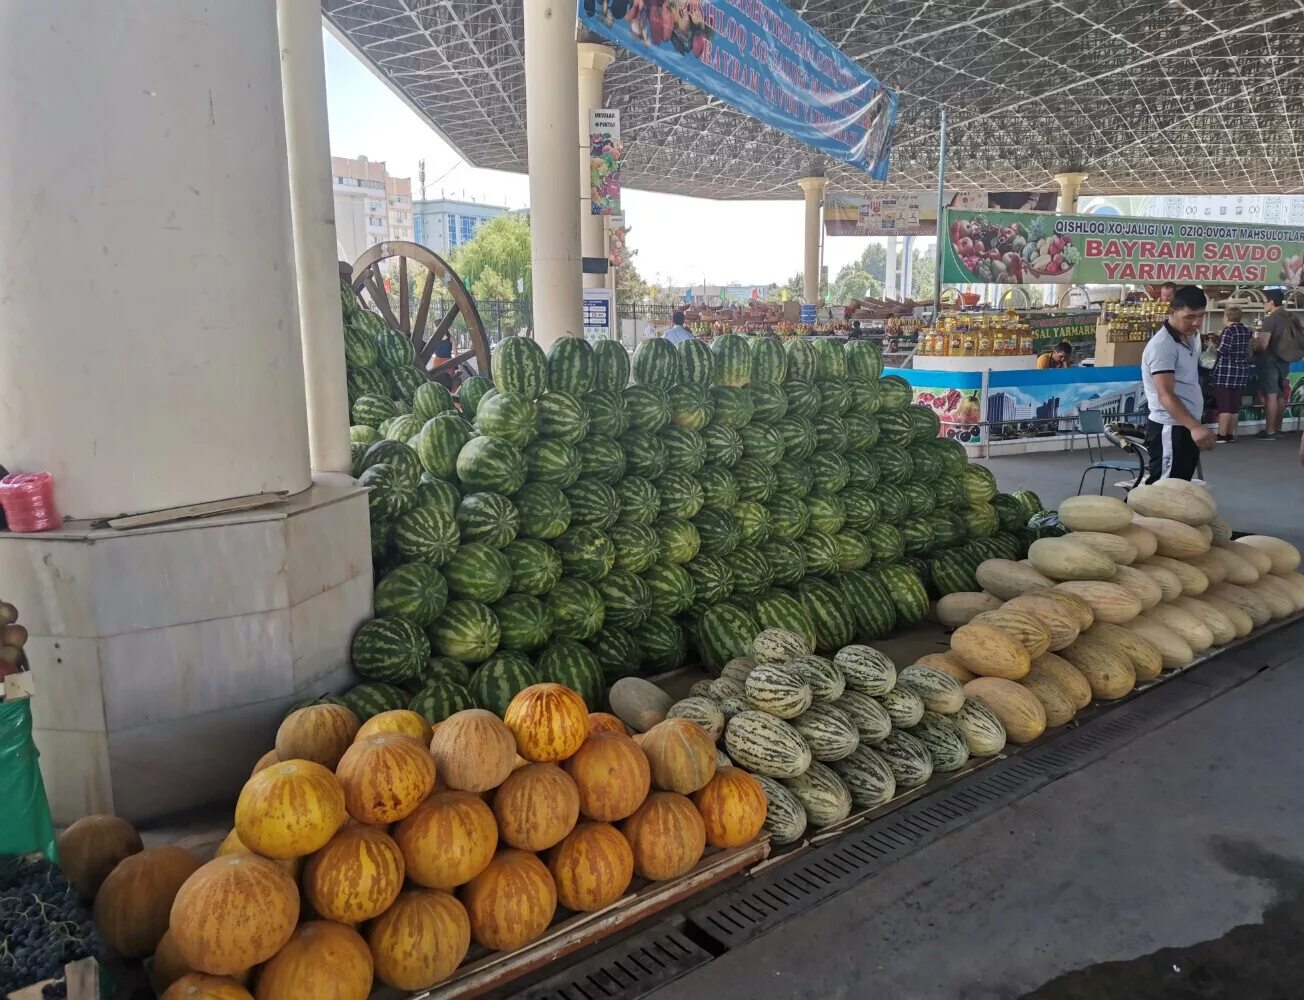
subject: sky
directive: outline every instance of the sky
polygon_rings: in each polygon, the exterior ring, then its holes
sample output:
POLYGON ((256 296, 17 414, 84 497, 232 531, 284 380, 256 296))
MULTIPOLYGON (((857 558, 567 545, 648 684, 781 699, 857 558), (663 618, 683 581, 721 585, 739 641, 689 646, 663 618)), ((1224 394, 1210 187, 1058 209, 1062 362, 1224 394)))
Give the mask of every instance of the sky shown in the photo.
MULTIPOLYGON (((721 202, 625 189, 621 200, 629 230, 628 247, 638 252, 633 262, 646 280, 667 284, 780 284, 803 268, 803 206, 796 188, 791 202, 721 202)), ((526 208, 530 197, 526 175, 474 168, 461 161, 460 156, 331 35, 323 30, 332 155, 385 161, 390 175, 412 177, 417 196, 417 161, 426 159, 427 197, 464 197, 512 208, 526 208)), ((826 240, 825 261, 832 281, 841 267, 859 258, 871 238, 837 237, 826 240)))

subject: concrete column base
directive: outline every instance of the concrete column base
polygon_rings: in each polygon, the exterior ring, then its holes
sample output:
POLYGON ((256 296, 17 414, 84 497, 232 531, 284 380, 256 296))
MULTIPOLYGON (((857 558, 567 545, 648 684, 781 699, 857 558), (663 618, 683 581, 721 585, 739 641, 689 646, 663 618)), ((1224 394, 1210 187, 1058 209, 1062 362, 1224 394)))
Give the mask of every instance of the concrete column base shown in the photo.
POLYGON ((91 812, 114 813, 136 823, 201 805, 233 799, 259 756, 269 748, 286 707, 299 699, 344 689, 356 681, 348 661, 352 634, 372 613, 372 577, 367 496, 349 477, 324 475, 308 490, 273 508, 128 532, 91 528, 87 522, 70 522, 60 531, 36 535, 0 535, 0 581, 30 634, 27 646, 36 692, 33 702, 34 733, 54 820, 63 825, 91 812))

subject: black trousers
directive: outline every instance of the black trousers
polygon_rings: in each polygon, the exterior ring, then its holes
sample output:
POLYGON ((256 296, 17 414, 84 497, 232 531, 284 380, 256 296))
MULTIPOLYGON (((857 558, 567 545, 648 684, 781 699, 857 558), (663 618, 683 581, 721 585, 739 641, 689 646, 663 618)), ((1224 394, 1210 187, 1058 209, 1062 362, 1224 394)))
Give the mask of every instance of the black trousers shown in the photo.
POLYGON ((1160 478, 1172 478, 1190 481, 1193 477, 1199 461, 1199 450, 1192 438, 1189 429, 1182 426, 1161 424, 1152 420, 1147 420, 1145 442, 1149 457, 1149 474, 1146 483, 1153 483, 1160 478))

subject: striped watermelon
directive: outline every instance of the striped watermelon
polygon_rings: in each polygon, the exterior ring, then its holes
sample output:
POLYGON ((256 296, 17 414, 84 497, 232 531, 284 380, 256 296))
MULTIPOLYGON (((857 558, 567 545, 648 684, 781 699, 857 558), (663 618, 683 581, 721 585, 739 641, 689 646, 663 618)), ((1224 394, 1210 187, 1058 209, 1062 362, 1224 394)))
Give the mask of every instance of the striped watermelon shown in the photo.
POLYGON ((664 562, 658 562, 643 572, 642 577, 650 591, 650 608, 654 614, 672 617, 683 613, 693 604, 695 593, 694 579, 683 566, 664 562))
POLYGON ((379 428, 386 421, 400 414, 401 410, 398 404, 387 396, 368 394, 362 394, 352 403, 351 418, 353 424, 379 428))
POLYGON ((627 630, 604 627, 585 642, 586 648, 592 653, 599 664, 606 684, 611 685, 621 678, 636 675, 640 664, 640 653, 632 633, 627 630))
POLYGON ((880 440, 888 444, 904 447, 912 442, 912 425, 910 419, 905 410, 895 410, 881 413, 877 417, 880 433, 880 440))
POLYGON ((634 645, 638 650, 644 667, 650 672, 663 672, 673 670, 683 665, 687 658, 686 639, 682 629, 672 618, 662 615, 649 615, 645 622, 633 632, 634 645))
POLYGON ((751 396, 745 389, 728 385, 717 385, 712 387, 711 392, 715 407, 713 422, 737 430, 750 423, 754 415, 754 406, 751 396))
POLYGON ((417 387, 413 395, 412 404, 412 413, 423 423, 442 413, 456 412, 455 402, 447 389, 440 383, 427 380, 417 387))
POLYGON ((349 434, 351 447, 351 454, 356 462, 360 464, 361 458, 365 456, 366 449, 384 437, 375 427, 362 424, 351 425, 349 434))
POLYGON ((879 507, 870 488, 857 485, 849 485, 838 495, 842 502, 846 518, 845 526, 860 531, 867 531, 877 523, 879 516, 879 507))
POLYGON ((876 417, 849 413, 842 418, 846 436, 847 450, 853 452, 863 452, 873 448, 877 444, 880 437, 880 430, 876 417))
POLYGON ((399 683, 417 676, 430 653, 430 644, 420 627, 405 618, 381 617, 365 623, 354 635, 351 648, 352 663, 359 674, 371 680, 399 683))
POLYGON ((839 571, 840 552, 837 542, 833 536, 812 527, 806 533, 800 541, 804 551, 806 573, 811 576, 835 576, 839 571))
POLYGON ((518 534, 523 537, 545 539, 555 538, 564 532, 572 521, 572 510, 566 494, 556 486, 538 482, 528 482, 512 496, 511 500, 519 515, 518 534))
POLYGON ((811 492, 814 485, 812 472, 808 462, 785 459, 774 467, 776 479, 776 495, 787 496, 804 500, 811 492))
POLYGON ((439 570, 430 564, 413 562, 401 565, 384 576, 375 587, 374 608, 379 618, 403 618, 422 628, 432 624, 445 607, 448 599, 448 587, 439 570))
POLYGON ((383 368, 396 368, 414 365, 415 353, 413 345, 409 337, 398 331, 383 327, 375 335, 377 365, 383 368))
POLYGON ((830 766, 848 788, 853 806, 858 809, 871 809, 883 805, 896 795, 896 782, 894 774, 883 756, 870 747, 863 744, 841 761, 832 762, 830 766))
POLYGON ((805 552, 800 541, 775 535, 759 545, 759 552, 764 556, 773 576, 774 583, 781 585, 790 585, 799 582, 805 575, 805 552))
POLYGON ((456 516, 462 542, 483 542, 495 548, 502 548, 515 538, 519 529, 519 513, 507 497, 494 492, 479 492, 464 496, 458 506, 456 516))
POLYGON ((542 681, 562 684, 577 692, 591 711, 600 711, 606 706, 606 685, 601 665, 592 652, 579 642, 565 638, 557 638, 537 655, 536 667, 542 681))
POLYGON ((705 494, 701 483, 688 472, 672 467, 658 479, 656 488, 660 498, 660 513, 671 514, 683 518, 692 518, 702 509, 705 499, 705 494))
MULTIPOLYGON (((577 394, 555 389, 543 394, 537 405, 539 433, 545 437, 563 441, 569 444, 576 444, 589 434, 590 421, 587 407, 577 394)), ((572 341, 576 338, 565 338, 572 341)))
POLYGON ((610 572, 615 560, 615 549, 609 538, 598 528, 587 525, 574 525, 551 543, 561 558, 565 573, 592 583, 598 582, 610 572))
POLYGON ((770 515, 770 525, 771 535, 790 540, 800 539, 807 532, 810 522, 810 512, 804 501, 794 496, 783 493, 777 493, 765 506, 770 515))
POLYGON ((809 528, 834 536, 841 530, 846 521, 846 512, 843 500, 839 494, 827 493, 820 491, 814 491, 804 499, 810 514, 809 528))
POLYGON ((783 386, 766 383, 754 382, 746 388, 752 404, 754 422, 770 425, 776 424, 787 414, 788 408, 787 395, 783 386))
POLYGON ((457 398, 461 406, 462 414, 467 421, 474 420, 479 403, 494 387, 492 380, 484 375, 475 375, 463 382, 458 391, 457 398))
MULTIPOLYGON (((965 525, 960 516, 951 511, 936 511, 929 514, 927 518, 931 531, 935 547, 939 549, 945 549, 961 544, 965 539, 965 525)), ((1017 546, 1014 551, 1014 555, 1008 558, 1019 558, 1017 546)))
POLYGON ((740 498, 765 503, 777 490, 777 477, 773 468, 753 458, 744 457, 735 464, 732 471, 738 485, 740 498))
POLYGON ((634 353, 632 363, 632 372, 634 383, 638 385, 651 385, 667 390, 675 384, 679 375, 678 356, 674 344, 660 337, 653 337, 641 340, 634 353))
POLYGON ((593 345, 593 388, 618 393, 628 385, 630 378, 630 358, 627 350, 618 340, 602 340, 593 345))
MULTIPOLYGON (((714 416, 715 409, 714 398, 707 387, 693 384, 680 384, 671 388, 668 393, 668 399, 672 412, 672 420, 674 425, 696 431, 701 431, 708 425, 714 416)), ((702 344, 703 351, 708 349, 702 344)))
POLYGON ((729 556, 730 567, 734 580, 736 594, 741 597, 752 598, 768 589, 773 581, 773 572, 763 554, 753 547, 740 547, 729 556))
POLYGON ((705 468, 696 478, 703 491, 703 507, 728 510, 739 502, 739 490, 737 480, 729 469, 723 466, 712 465, 705 468))
POLYGON ((552 616, 545 604, 535 597, 517 593, 507 595, 492 605, 491 609, 497 618, 500 629, 500 649, 528 652, 544 646, 552 635, 552 616))
POLYGON ((898 623, 905 625, 913 625, 923 620, 928 610, 928 595, 917 574, 900 564, 884 566, 876 571, 882 584, 890 593, 897 610, 898 623))
POLYGON ((671 463, 666 445, 660 437, 650 433, 638 431, 630 431, 620 437, 619 446, 623 451, 626 461, 625 470, 627 474, 637 476, 651 480, 658 480, 671 463))
POLYGON ((764 629, 782 629, 800 636, 808 648, 812 648, 815 641, 814 624, 798 599, 789 592, 778 588, 770 588, 754 598, 749 609, 756 622, 764 629))
POLYGON ((850 643, 854 637, 855 627, 841 591, 836 584, 816 577, 808 576, 795 586, 795 592, 804 609, 810 617, 815 631, 817 649, 824 651, 835 650, 850 643))
POLYGON ((877 345, 870 341, 862 340, 848 340, 844 347, 848 375, 876 380, 881 377, 883 369, 883 356, 877 345))
POLYGON ((851 413, 864 416, 870 416, 878 413, 881 404, 879 383, 877 379, 871 379, 850 375, 847 380, 848 390, 851 402, 851 413))
POLYGON ((459 598, 490 604, 502 597, 510 586, 512 574, 510 562, 502 552, 482 542, 472 542, 460 546, 444 570, 449 590, 459 598))
POLYGON ((614 568, 640 574, 658 560, 660 549, 660 540, 658 534, 652 527, 632 521, 619 521, 606 530, 615 548, 615 559, 614 568))
POLYGON ((634 476, 627 476, 614 486, 620 501, 620 519, 642 524, 650 525, 661 512, 661 498, 658 489, 645 478, 634 476))
POLYGON ((725 600, 732 594, 734 587, 732 570, 724 559, 704 553, 684 566, 693 581, 693 596, 696 604, 704 606, 714 605, 725 600))
POLYGON ((595 362, 592 348, 582 336, 563 336, 554 341, 547 350, 547 382, 549 388, 577 395, 584 393, 593 387, 595 362))
POLYGON ((378 363, 374 339, 368 331, 352 324, 346 324, 344 328, 344 349, 346 364, 349 368, 372 368, 378 363))
POLYGON ((435 650, 439 655, 470 664, 478 663, 488 658, 498 646, 501 635, 496 617, 488 606, 480 602, 456 600, 449 603, 443 614, 430 629, 430 638, 435 650))
POLYGON ((754 638, 760 629, 753 618, 739 606, 724 601, 707 609, 698 622, 695 631, 695 642, 703 662, 717 672, 728 660, 749 655, 754 638))
POLYGON ((781 341, 769 335, 755 337, 750 343, 750 365, 749 382, 779 385, 783 383, 787 374, 787 354, 781 341))
POLYGON ((881 483, 876 492, 881 517, 885 522, 899 527, 903 525, 909 516, 909 502, 903 490, 889 484, 881 483))
POLYGON ((665 389, 657 385, 647 384, 631 385, 622 392, 630 430, 655 434, 671 423, 672 413, 668 395, 665 389))
POLYGON ((348 398, 351 405, 363 395, 373 395, 389 398, 390 388, 382 370, 370 368, 355 368, 351 367, 347 369, 346 386, 348 398))
POLYGON ((769 778, 795 777, 805 772, 812 763, 810 749, 803 739, 788 723, 765 712, 750 709, 738 713, 730 719, 726 727, 725 746, 729 755, 738 765, 758 776, 769 778))
POLYGON ((416 450, 420 467, 431 476, 446 480, 455 477, 457 459, 461 450, 471 438, 472 430, 469 424, 457 413, 442 413, 428 420, 417 435, 416 450))
POLYGON ((837 582, 844 598, 844 607, 851 615, 855 631, 855 637, 862 642, 885 637, 895 628, 897 621, 897 611, 891 595, 871 574, 856 570, 840 573, 837 582))
POLYGON ((812 380, 791 380, 785 384, 784 388, 788 404, 788 415, 812 419, 819 414, 822 404, 822 396, 812 380))
POLYGON ((370 532, 371 552, 373 564, 377 567, 391 558, 395 526, 395 522, 372 517, 369 524, 370 532))
POLYGON ((532 400, 539 398, 548 388, 548 359, 544 352, 534 340, 519 336, 509 336, 503 338, 494 348, 492 354, 492 372, 494 384, 500 391, 516 392, 532 400))
POLYGON ((787 359, 785 382, 791 382, 799 380, 810 382, 814 380, 817 369, 817 360, 814 347, 808 339, 795 337, 783 341, 787 359))
POLYGON ((817 451, 809 460, 814 489, 828 493, 839 493, 847 484, 850 474, 849 465, 843 456, 837 453, 817 451))
POLYGON ((659 516, 653 527, 657 540, 658 561, 679 565, 686 564, 696 558, 701 548, 701 538, 698 529, 691 521, 672 514, 667 514, 659 516))
POLYGON ((403 708, 407 704, 408 698, 407 693, 395 685, 383 682, 367 682, 355 686, 340 697, 339 701, 353 712, 363 722, 380 713, 403 708))
POLYGON ((902 490, 906 497, 908 508, 908 517, 913 518, 923 518, 933 511, 936 505, 935 497, 932 490, 924 483, 917 480, 905 484, 902 490))
POLYGON ((468 690, 479 706, 501 717, 516 694, 528 687, 541 682, 539 671, 527 657, 520 653, 503 651, 495 654, 484 662, 472 675, 468 690))
POLYGON ((603 437, 590 435, 575 446, 579 457, 580 473, 608 484, 614 484, 624 476, 626 469, 626 457, 621 445, 614 440, 603 437))
POLYGON ((746 546, 758 546, 768 539, 771 532, 769 511, 762 505, 752 500, 741 500, 730 511, 738 525, 740 536, 740 544, 746 546))
POLYGON ((845 379, 833 378, 820 378, 816 384, 820 397, 820 413, 824 415, 843 416, 850 408, 850 395, 845 379))
POLYGON ((385 439, 372 444, 366 451, 361 467, 363 472, 378 464, 388 465, 393 471, 395 485, 402 490, 415 490, 419 484, 422 472, 422 462, 417 452, 405 443, 390 439, 385 439))
POLYGON ((384 369, 391 395, 408 407, 416 390, 427 381, 425 373, 409 365, 384 369))
POLYGON ((450 513, 455 513, 456 507, 461 498, 460 492, 450 482, 432 477, 428 474, 423 474, 417 489, 417 493, 419 505, 431 507, 450 513))
POLYGON ((845 456, 848 464, 848 485, 862 486, 872 491, 880 483, 881 475, 878 461, 873 453, 854 451, 845 456))
POLYGON ((643 623, 650 611, 651 594, 647 585, 638 575, 622 569, 614 568, 595 585, 604 604, 604 627, 625 630, 636 628, 643 623))
POLYGON ((536 539, 516 539, 503 548, 502 553, 507 559, 511 568, 511 591, 536 596, 544 595, 552 589, 562 577, 563 569, 560 558, 550 545, 536 539))
POLYGON ((839 551, 839 568, 843 573, 854 570, 859 570, 869 563, 869 544, 865 535, 852 529, 846 529, 834 535, 839 551))
POLYGON ((815 338, 812 344, 816 358, 815 374, 817 379, 844 379, 848 374, 848 366, 842 343, 832 337, 827 338, 815 338))
POLYGON ((678 384, 687 386, 708 387, 714 380, 715 360, 710 347, 699 339, 682 340, 676 345, 677 359, 677 374, 675 380, 678 384))
POLYGON ((733 333, 724 333, 713 338, 710 347, 714 360, 713 382, 717 385, 732 387, 743 387, 750 381, 751 366, 751 356, 747 339, 741 335, 733 333))
POLYGON ((671 425, 660 432, 659 437, 664 445, 669 462, 668 467, 694 475, 703 468, 706 456, 706 444, 698 431, 676 425, 671 425))
POLYGON ((977 507, 983 504, 990 504, 997 493, 997 485, 994 475, 985 467, 974 465, 966 465, 963 471, 963 483, 967 501, 970 507, 977 507))
POLYGON ((620 500, 614 488, 603 482, 586 477, 582 477, 563 492, 571 513, 571 525, 577 526, 584 525, 596 527, 600 531, 604 531, 617 521, 620 511, 620 500))
POLYGON ((726 556, 737 548, 741 540, 741 533, 736 521, 729 512, 713 508, 705 508, 692 520, 701 540, 701 549, 704 554, 716 556, 726 556))
POLYGON ((379 429, 383 437, 388 439, 407 443, 420 432, 423 423, 410 413, 403 413, 383 421, 379 429))
POLYGON ((708 465, 726 469, 732 468, 742 456, 743 450, 742 440, 736 429, 717 423, 712 423, 701 432, 706 449, 706 461, 708 465))
POLYGON ((529 445, 524 452, 528 480, 544 483, 561 488, 568 486, 579 477, 581 470, 580 454, 574 446, 555 439, 544 439, 529 445))
POLYGON ((999 518, 994 507, 989 503, 983 503, 960 512, 966 531, 971 538, 977 539, 993 537, 999 529, 999 518))
POLYGON ((482 436, 469 440, 458 453, 456 468, 458 478, 467 490, 475 492, 493 492, 506 495, 516 492, 525 482, 527 469, 523 455, 516 446, 501 438, 482 436))
POLYGON ((937 440, 941 430, 941 421, 936 411, 930 407, 917 405, 910 405, 905 411, 911 424, 911 439, 913 443, 919 444, 937 440))
POLYGON ((442 566, 450 559, 459 544, 460 536, 455 516, 448 511, 430 506, 420 506, 398 517, 393 527, 392 542, 398 553, 406 559, 422 561, 434 567, 442 566))
POLYGON ((588 639, 601 629, 604 618, 604 608, 601 596, 591 584, 575 577, 564 577, 547 593, 546 603, 552 616, 554 633, 560 636, 578 640, 588 639))
POLYGON ((740 429, 739 433, 743 443, 744 458, 752 458, 767 466, 773 466, 783 459, 785 452, 785 441, 779 430, 772 426, 756 423, 752 423, 740 429))
POLYGON ((809 418, 788 414, 774 426, 783 442, 785 458, 798 461, 807 459, 814 453, 818 440, 818 432, 814 421, 809 418))
POLYGON ((464 685, 447 680, 428 683, 412 696, 406 707, 421 716, 432 725, 438 724, 457 712, 477 707, 473 697, 464 685))
POLYGON ((629 425, 628 415, 624 398, 621 392, 596 388, 583 394, 582 401, 588 416, 588 433, 615 439, 626 432, 629 425))
POLYGON ((368 507, 373 520, 392 521, 415 508, 417 501, 416 489, 407 485, 410 477, 394 466, 384 463, 369 466, 359 477, 359 484, 368 489, 368 507))
POLYGON ((540 415, 540 404, 516 392, 500 391, 492 397, 483 401, 477 411, 476 426, 481 434, 502 439, 519 448, 524 446, 538 436, 540 415))
POLYGON ((880 411, 898 410, 903 409, 910 404, 913 398, 913 392, 908 382, 902 377, 895 375, 880 376, 879 385, 880 411))

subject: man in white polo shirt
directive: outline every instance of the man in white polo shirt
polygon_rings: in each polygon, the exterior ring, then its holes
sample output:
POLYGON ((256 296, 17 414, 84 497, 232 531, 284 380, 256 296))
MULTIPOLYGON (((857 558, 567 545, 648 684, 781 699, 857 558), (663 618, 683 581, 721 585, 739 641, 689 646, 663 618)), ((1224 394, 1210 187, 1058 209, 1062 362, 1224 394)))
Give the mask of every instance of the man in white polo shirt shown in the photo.
POLYGON ((1141 366, 1143 385, 1149 411, 1146 429, 1146 444, 1150 460, 1148 484, 1162 478, 1192 479, 1199 461, 1199 451, 1213 449, 1214 433, 1201 422, 1204 405, 1198 378, 1199 332, 1208 302, 1204 293, 1198 286, 1183 286, 1173 294, 1168 318, 1150 339, 1143 353, 1141 366))

